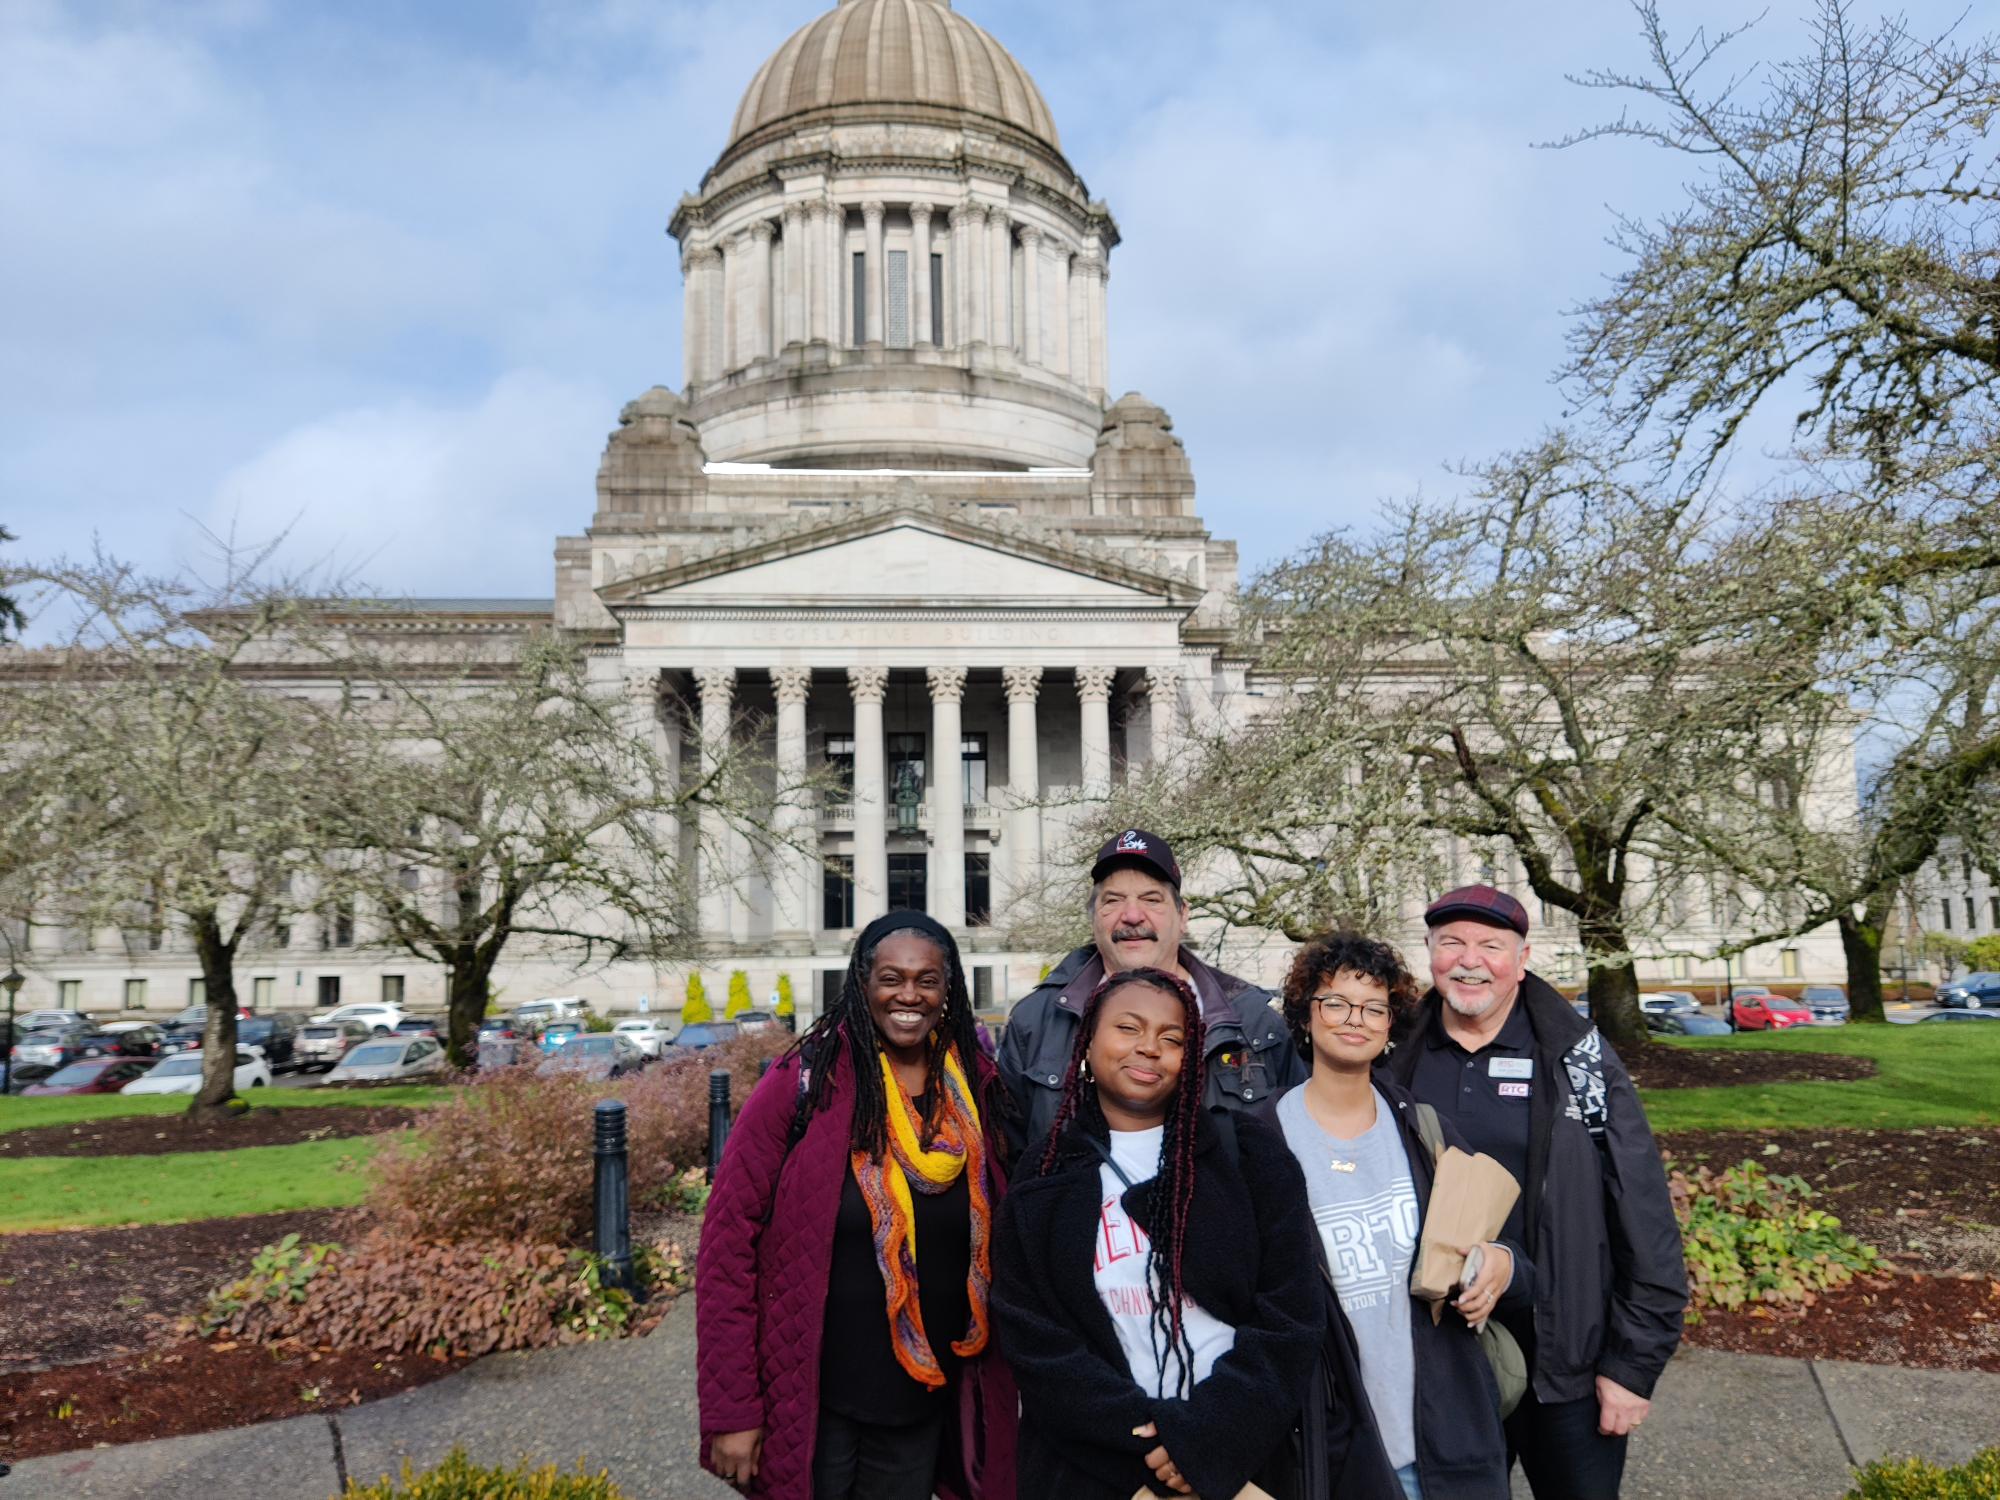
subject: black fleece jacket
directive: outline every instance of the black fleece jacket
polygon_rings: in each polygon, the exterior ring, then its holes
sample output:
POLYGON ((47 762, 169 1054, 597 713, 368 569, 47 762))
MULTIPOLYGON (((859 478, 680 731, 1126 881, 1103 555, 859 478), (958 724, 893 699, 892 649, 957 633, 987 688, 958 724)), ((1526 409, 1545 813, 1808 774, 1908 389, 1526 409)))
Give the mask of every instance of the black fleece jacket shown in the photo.
MULTIPOLYGON (((1234 1345, 1184 1399, 1155 1399, 1134 1382, 1112 1322, 1093 1282, 1093 1254, 1102 1198, 1099 1156, 1072 1125, 1050 1176, 1039 1176, 1040 1143, 1024 1154, 1001 1210, 992 1260, 991 1310, 1000 1348, 1013 1370, 1023 1399, 1017 1470, 1020 1495, 1085 1500, 1128 1500, 1144 1486, 1162 1494, 1142 1456, 1162 1444, 1196 1494, 1228 1499, 1286 1452, 1321 1337, 1323 1311, 1303 1176, 1280 1136, 1259 1122, 1238 1118, 1233 1155, 1204 1114, 1182 1268, 1186 1292, 1203 1309, 1235 1329, 1234 1345), (1158 1438, 1135 1438, 1133 1428, 1157 1423, 1158 1438)), ((1125 1210, 1151 1235, 1157 1215, 1151 1179, 1124 1194, 1125 1210)))

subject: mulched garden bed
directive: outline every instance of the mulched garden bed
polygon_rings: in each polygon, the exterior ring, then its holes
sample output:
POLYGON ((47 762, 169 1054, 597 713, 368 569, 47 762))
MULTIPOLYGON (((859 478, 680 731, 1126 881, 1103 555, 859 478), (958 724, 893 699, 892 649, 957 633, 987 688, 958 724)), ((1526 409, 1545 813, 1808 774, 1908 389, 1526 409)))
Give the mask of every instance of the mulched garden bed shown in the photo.
POLYGON ((202 1432, 313 1412, 330 1412, 436 1380, 470 1361, 429 1357, 184 1340, 171 1345, 96 1363, 31 1373, 0 1374, 0 1455, 11 1461, 110 1443, 121 1443, 202 1432))
POLYGON ((1857 1080, 1873 1077, 1878 1070, 1872 1058, 1829 1053, 1799 1053, 1687 1047, 1659 1044, 1633 1049, 1630 1054, 1620 1054, 1639 1087, 1655 1089, 1715 1087, 1748 1084, 1857 1080))
POLYGON ((228 1150, 370 1135, 406 1126, 419 1117, 420 1110, 388 1106, 254 1107, 240 1114, 191 1116, 184 1114, 121 1116, 73 1124, 35 1127, 0 1133, 0 1158, 67 1156, 147 1155, 228 1150))
POLYGON ((0 1235, 0 1374, 118 1356, 182 1337, 175 1322, 202 1309, 211 1291, 247 1271, 254 1252, 294 1231, 305 1241, 344 1241, 346 1210, 311 1210, 187 1223, 0 1235))
POLYGON ((1796 1311, 1761 1308, 1732 1311, 1705 1309, 1702 1322, 1686 1328, 1684 1338, 1691 1345, 1728 1351, 1922 1368, 2000 1372, 2000 1281, 1982 1276, 1960 1278, 1913 1275, 1873 1277, 1821 1295, 1815 1307, 1796 1311))

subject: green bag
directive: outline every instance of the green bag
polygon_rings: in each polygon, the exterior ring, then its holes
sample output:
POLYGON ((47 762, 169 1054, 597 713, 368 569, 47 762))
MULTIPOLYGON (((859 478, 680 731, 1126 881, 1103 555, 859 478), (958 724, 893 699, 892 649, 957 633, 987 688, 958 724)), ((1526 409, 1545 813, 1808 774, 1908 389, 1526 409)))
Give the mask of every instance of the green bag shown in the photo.
MULTIPOLYGON (((1495 1318, 1489 1317, 1476 1336, 1494 1376, 1499 1395, 1499 1411, 1503 1420, 1512 1414, 1527 1392, 1528 1373, 1524 1354, 1513 1334, 1495 1318)), ((1435 1165, 1444 1148, 1441 1126, 1435 1107, 1419 1102, 1415 1107, 1418 1135, 1430 1152, 1435 1165)))

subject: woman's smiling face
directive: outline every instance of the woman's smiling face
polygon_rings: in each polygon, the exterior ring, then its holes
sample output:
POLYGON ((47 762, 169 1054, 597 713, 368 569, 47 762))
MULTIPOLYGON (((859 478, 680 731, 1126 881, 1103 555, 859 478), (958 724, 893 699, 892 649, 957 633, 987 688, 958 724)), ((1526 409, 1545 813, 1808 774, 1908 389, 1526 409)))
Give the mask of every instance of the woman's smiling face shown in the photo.
POLYGON ((885 937, 876 949, 868 979, 868 1007, 882 1045, 893 1056, 912 1058, 921 1056, 931 1035, 943 1017, 947 987, 946 958, 935 942, 915 932, 898 932, 885 937))
POLYGON ((1180 1078, 1186 1045, 1186 1014, 1181 997, 1148 981, 1136 981, 1116 987, 1099 1001, 1100 1013, 1086 1057, 1107 1122, 1115 1129, 1147 1129, 1162 1122, 1180 1078))

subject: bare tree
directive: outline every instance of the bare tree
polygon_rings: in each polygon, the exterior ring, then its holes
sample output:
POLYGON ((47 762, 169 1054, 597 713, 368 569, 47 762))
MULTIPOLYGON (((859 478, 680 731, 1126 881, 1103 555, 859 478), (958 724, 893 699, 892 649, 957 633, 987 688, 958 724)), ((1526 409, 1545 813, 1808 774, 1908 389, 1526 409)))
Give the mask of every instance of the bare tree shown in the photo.
MULTIPOLYGON (((10 592, 0 591, 0 641, 4 641, 9 628, 18 635, 25 627, 26 621, 15 599, 10 592)), ((0 545, 17 539, 4 527, 0 525, 0 545)))

